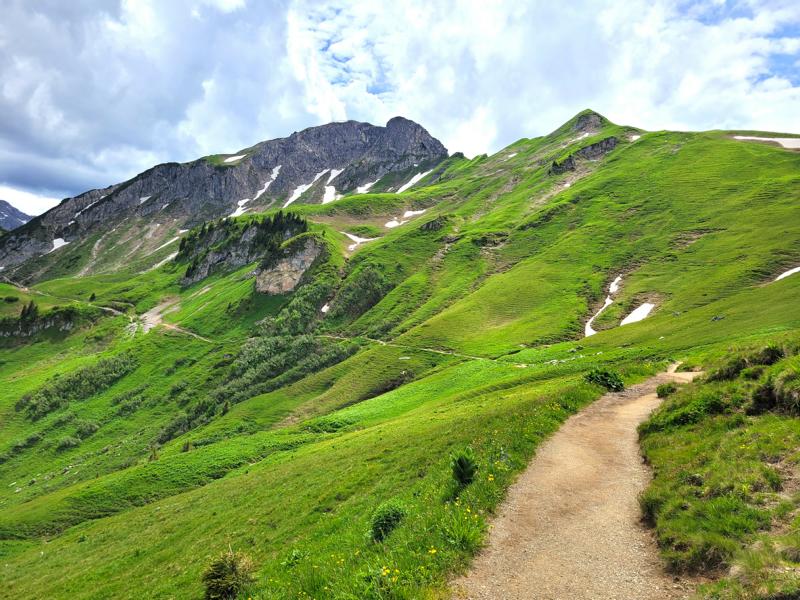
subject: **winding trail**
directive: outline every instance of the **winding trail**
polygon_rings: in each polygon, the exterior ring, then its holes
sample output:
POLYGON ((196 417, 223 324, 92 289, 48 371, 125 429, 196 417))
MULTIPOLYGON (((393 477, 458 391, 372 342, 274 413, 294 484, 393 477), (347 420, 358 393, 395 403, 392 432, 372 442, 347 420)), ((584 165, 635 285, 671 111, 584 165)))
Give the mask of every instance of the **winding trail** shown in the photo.
POLYGON ((585 600, 593 599, 646 600, 685 598, 692 592, 692 582, 675 579, 664 572, 652 535, 641 523, 637 497, 650 480, 650 474, 640 455, 636 428, 660 402, 655 393, 658 384, 670 381, 689 382, 698 374, 675 372, 676 364, 668 371, 618 393, 608 393, 566 422, 538 451, 533 461, 510 489, 506 500, 493 524, 487 546, 476 559, 470 573, 453 582, 455 597, 476 600, 500 599, 585 600))

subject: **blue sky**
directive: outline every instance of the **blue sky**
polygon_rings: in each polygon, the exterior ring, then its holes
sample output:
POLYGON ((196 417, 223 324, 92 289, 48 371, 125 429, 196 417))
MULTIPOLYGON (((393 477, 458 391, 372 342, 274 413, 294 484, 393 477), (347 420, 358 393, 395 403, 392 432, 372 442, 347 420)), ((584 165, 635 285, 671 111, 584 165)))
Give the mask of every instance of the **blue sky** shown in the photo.
POLYGON ((331 120, 355 119, 381 124, 398 114, 418 121, 450 149, 471 155, 496 151, 519 138, 544 134, 588 106, 618 122, 650 129, 740 128, 800 132, 800 3, 795 0, 751 0, 747 1, 575 0, 560 6, 548 1, 487 2, 478 0, 365 2, 342 1, 162 0, 0 0, 0 196, 30 213, 40 212, 58 199, 126 179, 158 162, 190 160, 209 153, 228 152, 331 120))

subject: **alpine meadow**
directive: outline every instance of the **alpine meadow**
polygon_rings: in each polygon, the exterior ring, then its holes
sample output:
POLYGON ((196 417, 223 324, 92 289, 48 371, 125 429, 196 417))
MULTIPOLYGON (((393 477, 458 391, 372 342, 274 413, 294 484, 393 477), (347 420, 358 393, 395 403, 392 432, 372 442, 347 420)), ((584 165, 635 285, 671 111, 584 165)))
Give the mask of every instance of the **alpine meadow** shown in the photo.
POLYGON ((448 599, 595 598, 769 600, 800 598, 800 133, 745 130, 655 131, 620 123, 587 108, 552 131, 473 158, 443 144, 422 124, 398 115, 382 125, 341 119, 224 154, 154 166, 125 181, 70 197, 35 217, 0 202, 0 438, 0 599, 448 599))

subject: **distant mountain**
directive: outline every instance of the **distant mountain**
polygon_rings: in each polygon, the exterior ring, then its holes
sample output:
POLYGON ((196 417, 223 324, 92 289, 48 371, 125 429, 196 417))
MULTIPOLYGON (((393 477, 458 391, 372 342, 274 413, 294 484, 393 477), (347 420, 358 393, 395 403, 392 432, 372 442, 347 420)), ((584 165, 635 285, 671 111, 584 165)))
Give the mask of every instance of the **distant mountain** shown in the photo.
POLYGON ((0 228, 7 231, 15 229, 30 221, 33 217, 22 212, 4 200, 0 200, 0 228))
POLYGON ((346 194, 407 189, 448 156, 447 149, 418 124, 402 117, 394 117, 383 127, 355 121, 340 122, 309 128, 288 137, 262 142, 233 154, 212 155, 187 163, 167 163, 156 166, 123 183, 93 190, 63 201, 57 206, 0 241, 0 266, 9 269, 70 244, 74 253, 79 244, 92 240, 92 247, 71 262, 85 274, 102 270, 104 262, 124 258, 124 263, 150 255, 182 231, 209 220, 263 210, 269 207, 305 203, 328 203, 346 194))

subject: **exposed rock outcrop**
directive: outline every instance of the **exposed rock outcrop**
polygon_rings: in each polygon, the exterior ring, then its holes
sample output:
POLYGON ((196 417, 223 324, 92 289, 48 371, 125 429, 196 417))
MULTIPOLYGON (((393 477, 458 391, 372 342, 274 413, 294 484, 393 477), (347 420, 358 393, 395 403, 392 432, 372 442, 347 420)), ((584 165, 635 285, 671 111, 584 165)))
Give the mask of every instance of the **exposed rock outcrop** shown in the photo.
POLYGON ((612 136, 586 146, 576 151, 561 161, 554 161, 551 166, 549 172, 556 175, 575 170, 579 160, 597 160, 615 148, 618 143, 618 139, 612 136))
POLYGON ((272 295, 285 294, 294 290, 307 270, 311 267, 324 250, 322 244, 313 238, 309 237, 301 244, 297 244, 283 251, 283 256, 268 267, 260 270, 257 274, 255 286, 258 292, 272 295))

